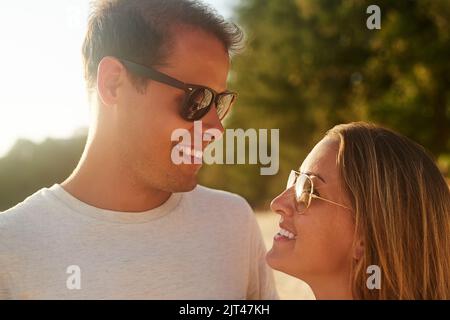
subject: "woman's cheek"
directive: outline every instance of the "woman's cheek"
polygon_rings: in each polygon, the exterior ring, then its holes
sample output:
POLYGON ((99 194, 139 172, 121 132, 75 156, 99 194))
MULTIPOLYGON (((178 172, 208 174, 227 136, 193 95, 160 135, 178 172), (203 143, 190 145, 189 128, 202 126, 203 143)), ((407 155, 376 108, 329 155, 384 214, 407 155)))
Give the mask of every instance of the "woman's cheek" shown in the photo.
POLYGON ((351 242, 348 237, 348 231, 344 229, 331 218, 318 215, 315 217, 306 215, 298 218, 295 224, 297 233, 296 255, 301 263, 299 265, 303 272, 310 273, 328 273, 332 272, 336 269, 341 268, 342 263, 347 259, 351 246, 351 242))
POLYGON ((329 243, 330 239, 327 235, 326 227, 311 216, 304 215, 299 217, 295 223, 297 234, 296 247, 295 245, 296 254, 299 264, 298 266, 301 273, 313 273, 320 272, 326 262, 327 256, 329 256, 328 249, 329 251, 329 243))
POLYGON ((327 250, 330 257, 330 269, 334 271, 340 271, 349 267, 351 259, 352 254, 353 238, 353 229, 352 224, 346 221, 346 217, 335 215, 335 219, 328 224, 326 233, 327 235, 326 239, 324 239, 324 244, 326 241, 327 250))

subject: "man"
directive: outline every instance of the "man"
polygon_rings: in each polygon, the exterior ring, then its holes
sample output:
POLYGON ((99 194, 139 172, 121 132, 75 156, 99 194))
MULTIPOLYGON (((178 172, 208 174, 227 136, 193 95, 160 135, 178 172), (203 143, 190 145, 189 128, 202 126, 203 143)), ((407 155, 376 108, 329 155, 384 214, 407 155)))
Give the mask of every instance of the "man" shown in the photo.
MULTIPOLYGON (((194 163, 175 164, 171 153, 177 143, 170 140, 175 129, 186 129, 194 135, 194 120, 202 121, 202 128, 223 131, 221 121, 236 97, 225 89, 230 63, 229 56, 242 38, 240 30, 197 1, 179 0, 111 0, 98 2, 91 15, 83 48, 86 78, 92 106, 92 120, 86 147, 78 166, 70 177, 60 184, 40 190, 12 209, 0 214, 0 298, 20 299, 277 299, 273 277, 264 262, 265 248, 253 212, 244 199, 236 195, 199 186, 195 178, 201 165, 194 163)), ((183 148, 180 152, 187 159, 201 158, 201 150, 183 148)))

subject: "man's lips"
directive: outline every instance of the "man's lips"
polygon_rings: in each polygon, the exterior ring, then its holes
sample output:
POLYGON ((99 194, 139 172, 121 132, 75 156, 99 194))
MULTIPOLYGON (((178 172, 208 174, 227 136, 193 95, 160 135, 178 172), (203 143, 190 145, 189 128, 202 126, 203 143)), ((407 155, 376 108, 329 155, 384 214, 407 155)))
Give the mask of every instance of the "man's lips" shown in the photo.
POLYGON ((198 150, 194 149, 190 146, 186 145, 181 145, 179 144, 174 147, 179 153, 180 151, 184 160, 183 163, 186 164, 198 164, 196 165, 202 164, 203 160, 203 150, 198 150))
POLYGON ((204 151, 207 147, 210 144, 214 141, 216 137, 211 133, 206 131, 202 134, 194 132, 187 136, 183 136, 183 139, 174 145, 173 148, 182 154, 183 158, 185 159, 184 163, 191 163, 194 161, 195 164, 201 164, 203 161, 203 157, 204 151))

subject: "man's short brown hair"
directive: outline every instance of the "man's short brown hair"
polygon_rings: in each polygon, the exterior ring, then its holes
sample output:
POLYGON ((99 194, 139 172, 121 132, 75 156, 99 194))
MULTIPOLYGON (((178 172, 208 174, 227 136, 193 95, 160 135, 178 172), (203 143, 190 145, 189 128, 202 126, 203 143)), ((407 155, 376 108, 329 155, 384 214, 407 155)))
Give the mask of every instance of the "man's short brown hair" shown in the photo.
MULTIPOLYGON (((87 32, 84 41, 82 50, 84 62, 85 76, 88 89, 93 89, 96 83, 98 63, 106 56, 113 56, 128 59, 149 66, 162 65, 170 50, 170 42, 176 25, 185 25, 195 27, 212 34, 222 42, 226 51, 231 55, 241 47, 243 36, 241 29, 235 24, 227 21, 215 11, 208 6, 197 0, 97 0, 92 3, 92 11, 89 19, 87 32)), ((141 83, 147 80, 132 76, 141 83)))

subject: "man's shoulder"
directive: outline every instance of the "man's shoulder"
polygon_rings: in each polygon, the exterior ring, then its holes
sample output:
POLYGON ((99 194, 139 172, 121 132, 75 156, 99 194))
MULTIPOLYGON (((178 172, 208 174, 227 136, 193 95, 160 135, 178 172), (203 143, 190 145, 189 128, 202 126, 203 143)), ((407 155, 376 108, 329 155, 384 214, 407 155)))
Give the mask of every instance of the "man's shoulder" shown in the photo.
POLYGON ((0 229, 10 229, 14 225, 18 226, 31 224, 35 216, 41 212, 45 211, 46 208, 48 208, 48 188, 42 188, 26 198, 21 202, 17 204, 13 207, 7 210, 0 213, 0 229))
POLYGON ((231 192, 207 187, 201 185, 197 185, 197 186, 192 192, 192 196, 203 202, 214 203, 215 206, 225 206, 229 208, 237 208, 248 211, 252 211, 252 210, 246 199, 239 195, 231 192))
POLYGON ((198 184, 197 187, 191 192, 189 197, 192 203, 192 206, 196 212, 197 215, 201 215, 202 211, 209 219, 219 219, 224 222, 229 219, 231 223, 247 223, 254 218, 254 213, 251 207, 245 198, 237 194, 227 191, 209 188, 198 184))

